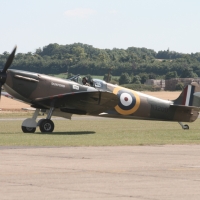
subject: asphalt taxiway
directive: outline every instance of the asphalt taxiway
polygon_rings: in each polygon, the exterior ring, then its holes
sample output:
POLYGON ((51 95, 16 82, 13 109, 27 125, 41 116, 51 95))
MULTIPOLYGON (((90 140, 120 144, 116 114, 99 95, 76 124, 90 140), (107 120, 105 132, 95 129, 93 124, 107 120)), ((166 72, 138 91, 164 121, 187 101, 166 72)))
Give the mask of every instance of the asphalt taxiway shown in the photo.
POLYGON ((35 199, 46 199, 50 200, 61 199, 106 199, 110 200, 123 199, 159 200, 178 199, 184 200, 186 199, 195 200, 200 198, 200 145, 167 145, 165 146, 143 146, 121 147, 63 147, 59 148, 21 147, 0 147, 0 200, 35 199))

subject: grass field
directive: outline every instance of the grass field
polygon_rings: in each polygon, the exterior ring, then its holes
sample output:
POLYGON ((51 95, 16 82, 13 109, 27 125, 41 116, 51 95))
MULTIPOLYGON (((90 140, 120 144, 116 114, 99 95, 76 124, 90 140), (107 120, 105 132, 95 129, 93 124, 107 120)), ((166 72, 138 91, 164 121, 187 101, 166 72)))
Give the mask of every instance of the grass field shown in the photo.
POLYGON ((84 117, 77 118, 74 120, 54 120, 55 125, 55 129, 53 133, 45 134, 40 133, 39 127, 34 134, 26 133, 22 133, 21 129, 22 117, 28 117, 29 114, 25 116, 15 114, 11 116, 8 114, 5 121, 0 121, 0 146, 116 146, 139 145, 153 145, 176 144, 200 144, 200 119, 193 123, 188 123, 190 130, 182 130, 179 124, 175 122, 167 122, 145 121, 132 120, 112 119, 84 119, 84 117), (20 119, 18 120, 8 120, 12 117, 20 119))

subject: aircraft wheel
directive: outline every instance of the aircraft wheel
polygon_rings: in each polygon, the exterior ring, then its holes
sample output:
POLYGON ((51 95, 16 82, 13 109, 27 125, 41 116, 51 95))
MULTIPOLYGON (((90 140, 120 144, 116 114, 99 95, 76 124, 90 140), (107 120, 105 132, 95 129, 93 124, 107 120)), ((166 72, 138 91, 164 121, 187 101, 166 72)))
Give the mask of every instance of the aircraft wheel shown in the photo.
POLYGON ((41 122, 46 119, 41 119, 37 122, 37 126, 40 126, 41 122))
POLYGON ((21 127, 23 132, 26 133, 34 133, 36 130, 36 128, 28 127, 23 126, 21 127))
POLYGON ((52 120, 48 119, 43 119, 45 120, 41 120, 39 127, 40 127, 40 131, 44 133, 49 132, 53 132, 54 128, 54 124, 52 120))
POLYGON ((183 128, 184 130, 188 130, 189 128, 189 127, 186 123, 183 128))

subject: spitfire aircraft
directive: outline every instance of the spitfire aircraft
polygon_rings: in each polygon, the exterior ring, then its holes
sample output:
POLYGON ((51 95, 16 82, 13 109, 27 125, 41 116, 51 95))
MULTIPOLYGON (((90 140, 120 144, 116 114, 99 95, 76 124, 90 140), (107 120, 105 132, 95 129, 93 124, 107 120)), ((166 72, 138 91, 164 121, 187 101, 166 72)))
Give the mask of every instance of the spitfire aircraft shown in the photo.
POLYGON ((25 119, 22 124, 22 131, 26 133, 34 133, 39 126, 41 132, 53 132, 54 128, 54 124, 50 117, 54 116, 58 116, 70 119, 73 114, 97 116, 105 117, 130 119, 147 120, 172 121, 179 122, 183 129, 189 129, 189 125, 185 125, 181 122, 192 122, 196 120, 199 114, 200 106, 200 88, 197 83, 192 84, 187 86, 175 101, 164 100, 116 85, 111 84, 99 79, 94 79, 90 86, 83 84, 79 75, 77 75, 69 79, 61 79, 41 74, 13 69, 9 69, 15 56, 16 46, 13 51, 9 56, 3 69, 0 73, 0 88, 3 86, 7 93, 2 92, 3 95, 29 104, 35 110, 32 118, 25 119), (39 112, 47 113, 47 118, 36 121, 39 112))

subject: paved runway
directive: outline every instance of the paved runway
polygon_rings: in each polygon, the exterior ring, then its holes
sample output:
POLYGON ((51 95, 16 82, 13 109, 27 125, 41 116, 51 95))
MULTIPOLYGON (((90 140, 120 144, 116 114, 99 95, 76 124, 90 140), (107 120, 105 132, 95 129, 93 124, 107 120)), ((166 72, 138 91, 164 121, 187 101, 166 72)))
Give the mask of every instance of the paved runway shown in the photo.
POLYGON ((19 199, 38 199, 46 199, 50 200, 61 199, 88 199, 104 199, 108 200, 127 199, 150 200, 186 200, 196 200, 200 198, 200 146, 196 145, 175 145, 171 146, 156 146, 122 147, 74 147, 52 148, 0 147, 0 200, 19 199))

